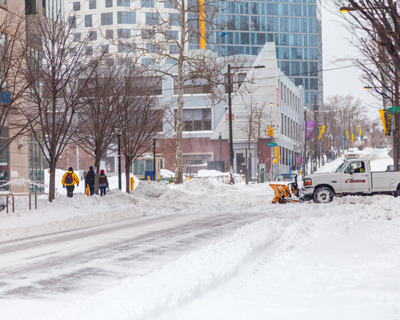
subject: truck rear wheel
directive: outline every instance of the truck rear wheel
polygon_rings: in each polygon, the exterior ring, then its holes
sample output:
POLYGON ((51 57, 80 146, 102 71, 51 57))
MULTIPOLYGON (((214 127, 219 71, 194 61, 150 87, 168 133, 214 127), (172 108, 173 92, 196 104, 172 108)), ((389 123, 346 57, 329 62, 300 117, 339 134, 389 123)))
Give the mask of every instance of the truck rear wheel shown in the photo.
POLYGON ((327 187, 320 187, 314 191, 313 197, 313 201, 316 203, 328 203, 332 201, 333 201, 334 194, 333 193, 331 189, 327 187))

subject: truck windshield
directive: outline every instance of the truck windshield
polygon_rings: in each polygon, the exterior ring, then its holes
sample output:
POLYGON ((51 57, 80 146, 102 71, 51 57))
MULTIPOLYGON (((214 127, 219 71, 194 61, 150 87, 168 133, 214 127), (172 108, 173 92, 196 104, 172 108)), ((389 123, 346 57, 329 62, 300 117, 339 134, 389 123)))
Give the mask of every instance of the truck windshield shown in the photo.
POLYGON ((345 168, 348 163, 348 161, 344 161, 334 172, 340 172, 345 168))

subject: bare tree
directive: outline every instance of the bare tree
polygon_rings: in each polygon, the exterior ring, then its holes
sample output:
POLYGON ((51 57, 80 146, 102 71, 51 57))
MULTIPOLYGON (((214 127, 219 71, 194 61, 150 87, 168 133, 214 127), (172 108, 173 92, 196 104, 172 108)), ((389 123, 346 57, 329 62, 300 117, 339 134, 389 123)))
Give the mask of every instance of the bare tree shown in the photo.
MULTIPOLYGON (((244 94, 243 90, 249 98, 249 100, 244 99, 244 95, 242 95, 242 99, 244 107, 246 121, 245 121, 243 126, 240 129, 244 132, 246 139, 246 146, 249 151, 247 155, 246 162, 246 183, 248 183, 249 167, 249 157, 251 160, 250 152, 252 143, 254 143, 256 148, 255 153, 257 154, 257 158, 261 160, 261 150, 260 146, 262 133, 266 131, 267 127, 264 121, 262 121, 267 104, 266 102, 258 102, 252 94, 255 90, 249 85, 246 89, 240 88, 239 93, 244 94)), ((257 174, 259 171, 259 163, 257 163, 257 174)), ((242 85, 243 87, 246 85, 242 85)))
MULTIPOLYGON (((165 67, 158 70, 163 76, 173 77, 177 108, 175 117, 176 155, 176 162, 175 183, 183 183, 183 144, 182 140, 183 124, 184 94, 191 90, 192 94, 205 93, 213 99, 220 99, 225 97, 224 93, 219 91, 222 87, 214 85, 224 83, 223 70, 227 64, 216 60, 217 55, 210 50, 205 49, 205 42, 216 29, 223 29, 222 22, 217 21, 216 16, 219 9, 218 4, 223 1, 211 0, 205 0, 201 2, 197 0, 167 0, 160 3, 169 11, 160 10, 156 7, 146 14, 146 24, 138 27, 139 39, 135 41, 135 49, 144 51, 147 58, 158 64, 165 62, 165 67), (189 45, 200 43, 199 48, 204 50, 189 50, 189 45)), ((129 39, 124 39, 125 45, 129 45, 129 39)))
POLYGON ((117 112, 122 101, 121 96, 126 95, 124 82, 125 80, 121 74, 125 74, 124 68, 108 67, 105 66, 96 70, 89 81, 82 79, 81 80, 86 82, 85 92, 82 96, 82 102, 83 106, 78 113, 78 126, 73 139, 85 152, 94 158, 94 166, 96 170, 95 187, 94 191, 97 195, 99 191, 99 184, 100 162, 107 154, 111 143, 115 141, 115 135, 114 128, 117 121, 117 112))
POLYGON ((66 19, 62 13, 58 13, 52 20, 38 14, 27 27, 35 31, 30 37, 28 45, 33 51, 38 50, 38 58, 29 64, 25 72, 25 78, 29 83, 29 92, 26 96, 28 106, 24 113, 30 124, 30 128, 33 135, 38 141, 42 138, 43 143, 39 145, 43 150, 45 158, 49 162, 50 170, 49 202, 55 198, 55 170, 58 159, 74 134, 76 129, 77 112, 82 106, 81 98, 86 89, 86 84, 90 79, 100 62, 92 47, 87 46, 89 39, 89 33, 79 42, 72 41, 74 33, 78 32, 75 15, 71 15, 66 19))
POLYGON ((371 130, 371 121, 365 112, 365 107, 360 99, 356 99, 353 95, 350 94, 346 96, 340 95, 336 95, 332 97, 328 97, 324 107, 324 112, 323 116, 324 120, 324 124, 326 124, 325 135, 335 137, 343 137, 343 132, 347 130, 350 136, 353 134, 359 137, 359 129, 357 133, 355 128, 361 129, 365 133, 371 130))
MULTIPOLYGON (((399 75, 400 52, 400 11, 398 2, 394 0, 378 0, 374 1, 360 0, 334 0, 338 7, 341 7, 342 11, 348 11, 347 14, 342 14, 349 24, 353 37, 351 43, 360 50, 362 57, 355 61, 363 72, 363 78, 367 86, 373 87, 379 97, 383 97, 384 101, 384 107, 392 106, 399 107, 400 98, 399 87, 400 73, 399 75)), ((400 153, 399 149, 400 143, 400 115, 397 109, 394 117, 393 142, 395 170, 399 170, 398 165, 400 157, 400 153)))
POLYGON ((159 94, 162 81, 162 77, 153 75, 153 73, 148 73, 138 68, 129 68, 128 72, 124 73, 126 79, 119 79, 125 83, 125 93, 121 98, 118 105, 117 116, 118 123, 122 126, 121 141, 121 149, 125 162, 126 192, 130 194, 130 169, 133 162, 139 157, 150 150, 152 137, 162 130, 163 108, 159 104, 155 96, 159 94))
POLYGON ((324 146, 329 145, 329 137, 332 137, 332 141, 338 141, 339 146, 344 137, 347 148, 353 146, 351 140, 352 134, 358 138, 360 129, 365 133, 371 130, 371 122, 365 112, 362 101, 350 94, 346 96, 340 95, 336 95, 332 97, 328 97, 323 109, 314 111, 308 110, 307 121, 315 121, 315 128, 313 133, 312 140, 307 141, 307 153, 308 157, 307 161, 311 161, 311 167, 313 171, 318 167, 323 160, 320 156, 326 149, 321 151, 321 142, 324 141, 324 146), (325 130, 321 139, 318 139, 321 126, 325 126, 325 130), (356 129, 358 127, 358 133, 356 129))

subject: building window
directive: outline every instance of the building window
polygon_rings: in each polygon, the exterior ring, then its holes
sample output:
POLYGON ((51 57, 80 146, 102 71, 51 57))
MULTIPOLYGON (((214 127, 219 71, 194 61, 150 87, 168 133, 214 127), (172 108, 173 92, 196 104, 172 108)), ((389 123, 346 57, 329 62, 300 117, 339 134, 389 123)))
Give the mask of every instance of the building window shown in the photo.
POLYGON ((72 10, 75 11, 79 11, 80 9, 80 2, 73 2, 72 5, 72 10))
POLYGON ((90 31, 89 34, 89 39, 90 41, 94 41, 97 40, 97 31, 90 31))
POLYGON ((170 45, 170 54, 178 54, 180 51, 180 47, 177 45, 170 45))
POLYGON ((131 66, 133 62, 132 59, 133 58, 127 57, 122 57, 118 58, 118 65, 131 66))
POLYGON ((106 30, 106 39, 113 39, 113 30, 106 30))
POLYGON ((181 18, 180 14, 175 13, 171 13, 170 15, 169 13, 169 22, 170 26, 180 26, 180 16, 181 18))
POLYGON ((69 17, 69 27, 72 28, 76 28, 76 16, 72 16, 74 17, 69 17))
POLYGON ((156 60, 152 58, 142 58, 142 64, 147 66, 154 65, 156 64, 156 60))
POLYGON ((130 96, 151 95, 162 95, 162 76, 148 76, 146 77, 137 77, 127 78, 126 81, 131 84, 132 89, 126 94, 130 96))
MULTIPOLYGON (((183 124, 184 126, 183 131, 204 131, 211 130, 211 109, 184 109, 183 112, 183 124)), ((175 120, 177 116, 177 111, 175 109, 175 120)))
POLYGON ((170 40, 175 39, 173 40, 178 40, 179 33, 177 32, 179 31, 175 31, 167 30, 165 32, 165 38, 166 40, 170 40))
POLYGON ((76 42, 80 42, 81 40, 81 33, 74 33, 73 36, 73 41, 76 42))
POLYGON ((118 52, 123 53, 129 53, 136 52, 136 48, 135 48, 134 44, 118 44, 118 52))
POLYGON ((113 0, 105 0, 105 7, 108 8, 113 7, 113 0))
POLYGON ((36 139, 31 135, 29 142, 29 179, 36 184, 30 184, 30 191, 40 192, 44 192, 44 162, 43 160, 44 158, 42 151, 36 139))
MULTIPOLYGON (((25 0, 25 13, 28 14, 36 14, 36 1, 30 0, 25 0)), ((4 3, 2 4, 6 5, 6 0, 2 0, 1 3, 4 3)))
POLYGON ((141 6, 144 7, 149 7, 153 8, 155 6, 154 1, 155 0, 141 0, 141 6))
POLYGON ((85 49, 86 55, 93 55, 93 47, 91 46, 87 46, 85 49))
POLYGON ((159 15, 158 13, 150 12, 146 12, 145 15, 145 24, 148 25, 158 25, 159 23, 159 15))
POLYGON ((93 19, 92 15, 85 15, 85 27, 92 27, 93 25, 93 19))
POLYGON ((154 33, 149 30, 144 30, 146 29, 142 30, 141 31, 141 35, 142 39, 155 39, 155 33, 154 33))
POLYGON ((149 53, 159 53, 160 51, 160 46, 157 44, 147 44, 146 47, 146 51, 149 53))
POLYGON ((121 6, 128 7, 130 6, 130 0, 118 0, 117 2, 117 6, 121 6))
MULTIPOLYGON (((184 85, 184 89, 183 87, 184 94, 206 94, 211 93, 211 87, 209 83, 206 79, 199 77, 190 77, 189 79, 185 80, 184 85)), ((178 93, 178 85, 175 79, 174 82, 174 94, 177 95, 178 93)))
POLYGON ((210 154, 199 154, 195 155, 183 154, 183 164, 186 165, 203 165, 201 166, 207 165, 208 160, 209 161, 212 161, 212 155, 210 154))
POLYGON ((89 9, 91 10, 92 9, 96 9, 96 0, 90 0, 89 3, 89 9))
POLYGON ((110 58, 106 59, 106 66, 109 67, 113 67, 114 65, 114 60, 113 58, 110 58))
POLYGON ((113 23, 113 13, 111 12, 109 13, 101 13, 101 25, 112 25, 113 23))
POLYGON ((135 24, 136 22, 136 12, 132 12, 121 11, 117 12, 117 14, 118 24, 135 24))
POLYGON ((118 38, 130 38, 131 36, 131 29, 118 29, 118 38))
POLYGON ((167 0, 162 2, 164 2, 164 8, 177 8, 177 0, 167 0))
POLYGON ((106 45, 102 45, 101 48, 102 53, 107 54, 109 54, 109 46, 108 44, 106 45))

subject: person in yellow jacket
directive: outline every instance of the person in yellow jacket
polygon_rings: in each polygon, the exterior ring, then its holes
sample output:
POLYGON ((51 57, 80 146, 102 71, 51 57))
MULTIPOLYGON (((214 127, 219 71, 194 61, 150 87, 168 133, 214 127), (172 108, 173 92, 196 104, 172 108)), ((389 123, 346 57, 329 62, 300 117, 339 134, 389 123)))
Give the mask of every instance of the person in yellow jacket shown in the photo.
POLYGON ((67 197, 73 198, 73 193, 75 186, 75 182, 79 187, 79 179, 77 175, 74 172, 72 167, 69 167, 68 172, 66 172, 63 176, 62 181, 63 187, 67 189, 67 197))

